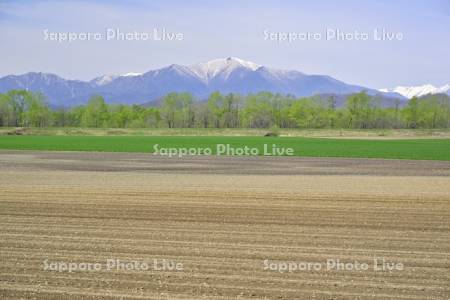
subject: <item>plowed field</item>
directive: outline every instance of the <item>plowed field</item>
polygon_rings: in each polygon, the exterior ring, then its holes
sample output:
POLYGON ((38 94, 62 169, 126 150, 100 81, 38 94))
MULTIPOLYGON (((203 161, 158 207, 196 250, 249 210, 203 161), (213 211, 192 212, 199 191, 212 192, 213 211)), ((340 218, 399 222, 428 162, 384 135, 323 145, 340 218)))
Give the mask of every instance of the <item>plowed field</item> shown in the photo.
POLYGON ((0 298, 79 299, 133 298, 154 299, 449 299, 450 293, 450 163, 435 161, 245 157, 200 157, 164 158, 148 154, 2 151, 0 157, 0 298), (71 272, 45 269, 46 263, 101 264, 100 270, 76 270, 71 272), (108 259, 130 262, 148 262, 152 266, 147 270, 105 268, 108 259), (354 266, 358 263, 368 264, 368 270, 327 269, 326 261, 339 261, 354 266), (273 269, 288 264, 302 266, 309 263, 322 265, 318 270, 287 270, 273 269), (163 261, 182 264, 182 270, 162 269, 163 261), (399 270, 388 270, 393 264, 404 267, 399 270))

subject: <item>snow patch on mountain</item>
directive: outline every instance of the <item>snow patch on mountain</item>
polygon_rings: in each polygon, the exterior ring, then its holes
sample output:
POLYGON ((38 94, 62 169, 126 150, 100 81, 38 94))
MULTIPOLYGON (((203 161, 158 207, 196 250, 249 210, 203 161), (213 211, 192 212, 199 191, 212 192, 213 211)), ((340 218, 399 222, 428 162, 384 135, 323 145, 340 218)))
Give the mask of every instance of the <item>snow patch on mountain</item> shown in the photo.
POLYGON ((120 76, 118 75, 105 75, 92 79, 91 82, 92 84, 100 86, 105 85, 111 82, 120 76))
POLYGON ((144 75, 141 73, 134 72, 130 72, 122 75, 120 76, 122 77, 132 77, 144 75))
POLYGON ((125 74, 119 75, 115 74, 109 75, 103 75, 94 79, 90 81, 93 85, 100 86, 102 86, 110 83, 116 79, 122 77, 135 77, 144 75, 142 73, 130 72, 125 74))
POLYGON ((426 95, 431 94, 445 93, 450 95, 450 84, 445 85, 441 87, 436 87, 430 84, 424 84, 426 85, 416 86, 399 86, 393 89, 380 89, 381 92, 395 92, 404 96, 408 98, 418 97, 426 95))
POLYGON ((261 67, 261 66, 255 63, 247 61, 234 57, 227 57, 229 58, 224 58, 212 60, 204 63, 200 63, 196 65, 190 66, 190 70, 200 78, 206 82, 217 76, 222 76, 225 80, 235 70, 239 68, 244 68, 249 70, 254 71, 261 67))

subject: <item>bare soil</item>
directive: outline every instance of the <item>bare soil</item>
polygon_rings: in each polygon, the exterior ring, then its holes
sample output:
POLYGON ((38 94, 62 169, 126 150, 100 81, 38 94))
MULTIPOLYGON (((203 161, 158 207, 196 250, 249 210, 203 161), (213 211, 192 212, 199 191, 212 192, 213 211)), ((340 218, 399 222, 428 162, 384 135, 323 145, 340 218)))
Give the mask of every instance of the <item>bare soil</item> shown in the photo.
POLYGON ((147 154, 9 151, 0 151, 0 298, 53 299, 71 298, 80 299, 418 299, 449 299, 450 293, 450 162, 393 160, 244 157, 199 157, 165 158, 147 154), (101 270, 65 272, 46 270, 44 261, 55 262, 104 264, 108 258, 129 262, 136 261, 170 260, 182 263, 183 270, 101 270), (300 270, 285 272, 264 269, 264 259, 273 262, 319 263, 324 266, 320 270, 300 270), (369 270, 328 270, 324 265, 327 260, 367 263, 369 270), (374 259, 404 265, 402 270, 374 270, 374 259))

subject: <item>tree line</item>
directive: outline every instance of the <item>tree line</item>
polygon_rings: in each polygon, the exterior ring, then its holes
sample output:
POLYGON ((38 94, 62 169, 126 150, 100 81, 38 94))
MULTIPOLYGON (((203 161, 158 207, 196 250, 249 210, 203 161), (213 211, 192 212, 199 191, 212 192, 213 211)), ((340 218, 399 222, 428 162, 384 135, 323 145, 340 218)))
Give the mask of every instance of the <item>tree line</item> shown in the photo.
POLYGON ((316 96, 299 98, 264 92, 243 96, 231 93, 225 95, 218 92, 212 93, 206 101, 195 101, 190 93, 168 93, 157 107, 146 107, 139 105, 107 104, 103 96, 92 96, 87 104, 70 108, 50 108, 42 94, 21 90, 12 90, 4 94, 0 94, 0 126, 17 127, 74 127, 117 128, 270 128, 345 128, 360 129, 383 128, 450 128, 450 97, 446 95, 430 95, 419 98, 414 97, 403 107, 397 100, 392 107, 382 107, 380 98, 363 92, 352 94, 346 97, 344 106, 337 107, 336 96, 322 97, 316 96))

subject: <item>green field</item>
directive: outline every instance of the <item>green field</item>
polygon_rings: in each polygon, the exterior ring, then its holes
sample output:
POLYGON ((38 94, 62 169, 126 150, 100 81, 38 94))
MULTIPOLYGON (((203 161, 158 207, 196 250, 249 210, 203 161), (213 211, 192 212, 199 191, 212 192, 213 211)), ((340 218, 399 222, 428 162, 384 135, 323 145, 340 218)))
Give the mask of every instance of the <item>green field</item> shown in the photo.
POLYGON ((271 147, 274 143, 278 147, 293 148, 295 156, 316 157, 340 157, 363 158, 407 159, 430 160, 443 160, 450 161, 450 139, 386 139, 382 140, 372 139, 342 139, 320 138, 288 137, 258 137, 252 136, 248 137, 236 136, 0 136, 0 149, 41 150, 64 151, 97 151, 120 152, 152 152, 155 144, 165 148, 212 148, 214 154, 217 144, 228 144, 235 148, 245 146, 259 149, 261 154, 265 143, 271 147))

